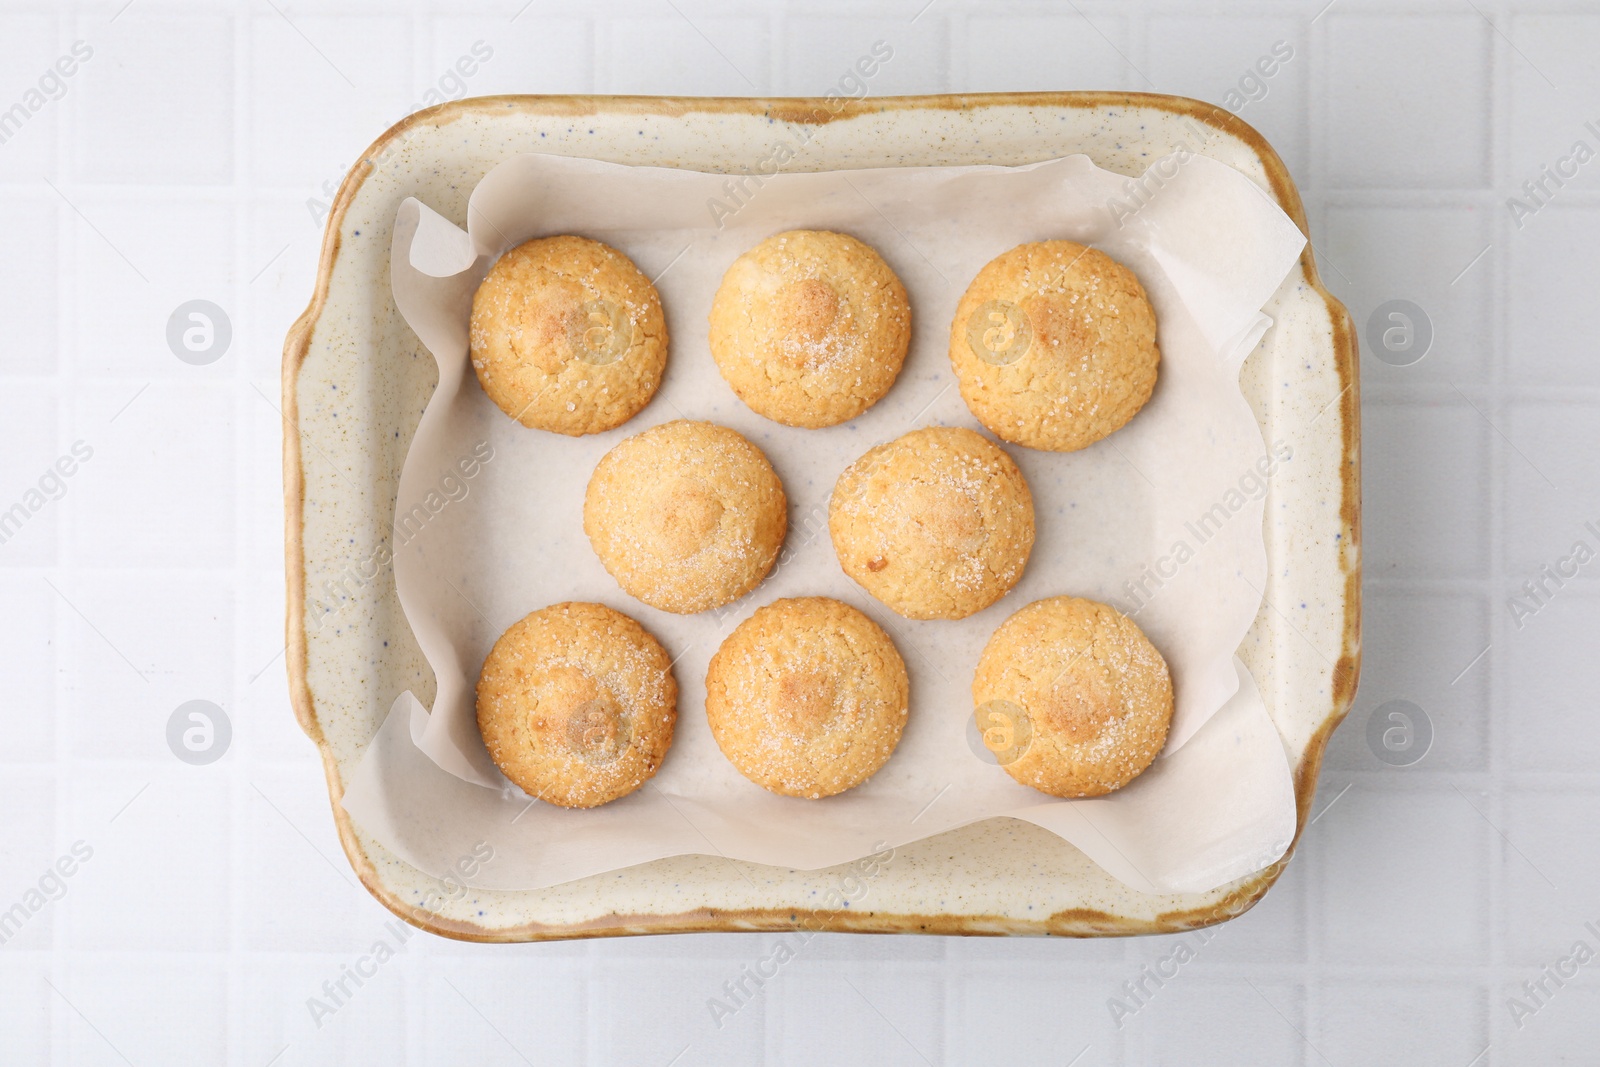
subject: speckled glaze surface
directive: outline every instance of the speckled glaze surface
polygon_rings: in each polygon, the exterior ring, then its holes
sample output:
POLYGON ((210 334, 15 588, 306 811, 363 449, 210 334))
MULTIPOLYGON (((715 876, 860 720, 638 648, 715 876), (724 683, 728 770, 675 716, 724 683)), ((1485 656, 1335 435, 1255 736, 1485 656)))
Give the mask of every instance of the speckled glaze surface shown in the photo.
MULTIPOLYGON (((402 462, 436 379, 435 361, 399 317, 391 296, 387 263, 397 204, 412 195, 462 225, 470 190, 493 165, 522 152, 545 152, 629 163, 737 172, 756 168, 779 138, 794 142, 803 124, 811 139, 792 169, 1026 163, 1082 152, 1104 168, 1133 175, 1204 130, 1204 152, 1252 178, 1305 230, 1299 195, 1277 155, 1250 126, 1215 106, 1177 97, 1114 93, 1047 93, 892 98, 868 101, 518 96, 465 100, 414 114, 380 137, 346 178, 329 217, 315 294, 287 338, 284 357, 285 453, 288 672, 296 716, 321 752, 341 843, 363 884, 386 906, 415 925, 449 937, 491 942, 705 930, 823 929, 836 931, 1095 936, 1179 931, 1225 921, 1258 901, 1292 858, 1206 894, 1151 896, 1129 890, 1050 832, 1015 820, 990 820, 905 846, 872 868, 870 892, 841 908, 839 889, 852 867, 803 872, 707 857, 676 857, 537 891, 448 893, 442 881, 401 861, 351 823, 339 803, 345 783, 398 693, 409 688, 431 703, 434 680, 403 618, 390 570, 359 586, 347 581, 338 612, 314 625, 308 608, 340 574, 386 541, 402 462)), ((1245 363, 1240 382, 1268 441, 1292 444, 1295 460, 1272 479, 1264 529, 1270 565, 1266 599, 1239 653, 1255 677, 1290 758, 1303 831, 1326 742, 1351 705, 1360 659, 1359 395, 1355 334, 1345 309, 1321 287, 1309 247, 1265 310, 1276 324, 1245 363)))

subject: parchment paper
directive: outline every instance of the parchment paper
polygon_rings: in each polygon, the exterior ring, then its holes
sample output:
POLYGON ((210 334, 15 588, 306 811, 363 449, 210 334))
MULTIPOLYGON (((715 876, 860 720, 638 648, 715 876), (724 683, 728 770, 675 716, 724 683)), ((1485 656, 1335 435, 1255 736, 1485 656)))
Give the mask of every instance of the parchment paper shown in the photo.
POLYGON ((531 889, 676 854, 709 854, 808 870, 1001 814, 1033 821, 1070 841, 1116 877, 1145 892, 1201 892, 1265 866, 1283 854, 1294 831, 1294 801, 1286 755, 1252 678, 1234 654, 1260 606, 1266 568, 1261 516, 1267 481, 1293 450, 1264 440, 1237 384, 1240 364, 1271 324, 1260 311, 1301 251, 1303 235, 1255 185, 1223 164, 1183 151, 1132 181, 1075 156, 1024 167, 904 168, 738 177, 539 155, 519 156, 493 169, 472 192, 465 231, 411 198, 398 211, 390 271, 399 310, 440 364, 440 378, 401 472, 394 554, 399 599, 439 683, 432 710, 403 692, 348 785, 343 805, 364 829, 420 869, 439 875, 484 840, 496 853, 472 881, 485 889, 531 889), (1163 360, 1154 398, 1124 429, 1085 451, 1059 455, 1010 446, 1034 493, 1039 535, 1023 582, 996 605, 962 622, 902 620, 841 573, 826 532, 827 497, 839 472, 871 446, 926 424, 978 426, 958 396, 946 355, 951 315, 961 292, 984 262, 1019 243, 1048 237, 1093 243, 1137 272, 1157 312, 1163 360), (529 799, 493 768, 476 729, 472 689, 484 657, 502 630, 530 611, 564 600, 598 600, 635 617, 674 655, 681 703, 675 742, 659 775, 632 796, 594 810, 570 811, 529 799), (774 796, 744 779, 719 753, 703 716, 705 666, 722 639, 763 603, 794 595, 832 595, 869 613, 895 638, 912 680, 911 718, 896 754, 866 785, 820 802, 774 796), (1065 594, 1093 597, 1131 613, 1170 663, 1178 702, 1167 748, 1153 767, 1126 789, 1096 801, 1057 801, 1013 782, 986 754, 972 726, 971 674, 984 641, 1007 616, 1037 598, 1065 594), (496 256, 527 238, 574 232, 617 246, 657 282, 672 342, 663 388, 643 412, 618 430, 579 439, 525 429, 498 411, 479 388, 466 358, 470 297, 496 256), (862 417, 825 431, 786 428, 751 413, 721 379, 705 345, 711 296, 731 260, 769 234, 789 228, 838 229, 874 245, 902 278, 911 297, 915 333, 904 372, 888 395, 862 417), (685 416, 728 424, 762 447, 778 470, 790 499, 790 535, 772 577, 728 609, 685 617, 654 610, 620 592, 581 532, 582 493, 596 461, 622 438, 685 416))

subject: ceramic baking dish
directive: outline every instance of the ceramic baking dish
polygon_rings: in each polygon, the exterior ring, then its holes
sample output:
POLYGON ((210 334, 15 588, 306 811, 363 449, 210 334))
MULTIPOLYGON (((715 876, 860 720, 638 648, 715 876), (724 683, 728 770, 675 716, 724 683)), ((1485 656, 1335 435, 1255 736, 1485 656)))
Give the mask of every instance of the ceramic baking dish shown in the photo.
MULTIPOLYGON (((288 672, 296 716, 321 752, 340 840, 357 875, 378 900, 414 925, 454 938, 497 941, 688 931, 808 928, 864 932, 1100 935, 1169 932, 1217 923, 1245 911, 1269 889, 1290 859, 1206 894, 1152 896, 1129 890, 1049 831, 999 818, 903 846, 884 862, 803 872, 704 856, 675 857, 532 892, 466 891, 410 866, 365 835, 339 806, 345 783, 397 694, 409 688, 431 704, 434 682, 398 605, 390 569, 358 581, 349 568, 388 540, 400 468, 436 377, 435 362, 396 312, 387 275, 391 228, 399 202, 412 195, 463 225, 468 194, 487 170, 514 154, 540 152, 735 173, 756 169, 778 139, 809 142, 791 169, 1026 163, 1082 152, 1104 168, 1133 175, 1183 143, 1252 178, 1305 231, 1301 200, 1278 156, 1253 129, 1226 111, 1195 100, 1146 94, 1048 93, 840 100, 506 96, 459 101, 414 114, 387 132, 346 177, 329 216, 313 300, 287 337, 283 370, 285 453, 288 672), (330 620, 309 624, 311 606, 327 599, 330 582, 344 603, 330 620)), ((1346 309, 1321 287, 1309 247, 1266 309, 1277 324, 1245 364, 1240 381, 1268 442, 1289 441, 1296 459, 1272 479, 1264 530, 1270 565, 1264 603, 1239 653, 1257 680, 1293 766, 1300 829, 1304 830, 1326 741, 1350 706, 1359 667, 1359 396, 1355 337, 1346 309)))

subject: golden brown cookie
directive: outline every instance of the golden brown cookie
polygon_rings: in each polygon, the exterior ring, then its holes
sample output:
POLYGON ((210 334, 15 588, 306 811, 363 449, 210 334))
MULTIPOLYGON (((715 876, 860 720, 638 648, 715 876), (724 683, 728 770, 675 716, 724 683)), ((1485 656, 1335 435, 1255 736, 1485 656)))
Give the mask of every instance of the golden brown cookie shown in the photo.
POLYGON ((978 727, 1008 773, 1019 782, 1057 797, 1094 797, 1118 790, 1146 769, 1164 746, 1174 706, 1173 689, 1165 660, 1130 618, 1096 601, 1062 596, 1034 602, 1011 616, 992 634, 979 659, 972 690, 978 727))
POLYGON ((682 614, 695 613, 729 603, 753 589, 771 571, 787 529, 787 502, 780 480, 761 450, 735 431, 709 422, 680 420, 660 425, 619 443, 600 460, 587 486, 583 517, 584 530, 603 565, 627 593, 656 608, 682 614))
POLYGON ((758 414, 790 426, 817 428, 844 422, 871 407, 889 390, 901 368, 909 345, 911 318, 907 294, 900 280, 873 248, 850 236, 834 232, 797 230, 773 235, 740 256, 728 269, 714 298, 710 319, 709 346, 722 374, 737 395, 758 414))
POLYGON ((840 475, 830 500, 829 527, 836 554, 845 573, 898 614, 913 619, 961 619, 989 606, 1006 594, 1021 577, 1036 535, 1032 498, 1019 467, 1002 449, 972 430, 934 426, 914 431, 869 451, 840 475))
POLYGON ((888 760, 898 743, 907 718, 909 683, 903 662, 889 636, 862 612, 831 598, 781 599, 758 610, 728 635, 708 666, 706 711, 711 730, 724 755, 746 778, 777 794, 815 799, 836 794, 864 782, 888 760))
POLYGON ((508 251, 494 264, 474 296, 470 329, 470 358, 485 393, 506 413, 526 426, 574 436, 600 432, 620 426, 645 406, 659 386, 667 356, 667 330, 657 290, 625 255, 602 243, 573 235, 530 240, 508 251))
POLYGON ((950 355, 963 399, 980 423, 1008 442, 1049 451, 1074 451, 1088 446, 1121 428, 1142 408, 1154 390, 1160 361, 1155 314, 1135 274, 1103 253, 1063 239, 1019 245, 983 266, 958 304, 951 328, 950 355))
POLYGON ((505 630, 487 657, 477 684, 477 718, 487 750, 504 775, 530 795, 564 807, 590 808, 632 793, 657 772, 672 741, 678 691, 666 650, 634 620, 601 604, 568 602, 535 611, 505 630))

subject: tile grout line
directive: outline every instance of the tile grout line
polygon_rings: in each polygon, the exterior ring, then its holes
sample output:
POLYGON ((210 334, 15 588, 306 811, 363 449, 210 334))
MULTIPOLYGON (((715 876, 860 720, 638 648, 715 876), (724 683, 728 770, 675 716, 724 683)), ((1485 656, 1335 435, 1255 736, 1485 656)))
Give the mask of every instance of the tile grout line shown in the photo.
MULTIPOLYGON (((1485 1067, 1505 1061, 1498 1048, 1504 1039, 1503 1024, 1494 1008, 1494 990, 1503 974, 1506 954, 1504 908, 1507 892, 1504 842, 1490 841, 1491 856, 1498 857, 1488 872, 1487 908, 1491 919, 1486 923, 1490 972, 1489 986, 1480 992, 1486 1013, 1484 1039, 1489 1046, 1485 1067)), ((1505 365, 1509 352, 1506 262, 1508 258, 1506 220, 1500 211, 1490 212, 1490 235, 1496 247, 1486 266, 1493 271, 1490 306, 1492 347, 1488 366, 1489 408, 1497 425, 1504 425, 1505 365)), ((1489 434, 1490 463, 1488 551, 1488 638, 1491 648, 1500 644, 1505 631, 1494 601, 1504 582, 1506 476, 1510 460, 1505 441, 1497 434, 1489 434)), ((1501 194, 1509 187, 1511 94, 1509 41, 1489 25, 1491 109, 1488 143, 1491 154, 1489 173, 1491 188, 1501 194)), ((1489 807, 1495 814, 1495 826, 1504 826, 1504 788, 1499 779, 1504 767, 1499 724, 1500 695, 1504 692, 1504 658, 1492 650, 1483 666, 1488 713, 1484 726, 1489 807)), ((1498 8, 1486 16, 1490 20, 1502 19, 1498 8)))
MULTIPOLYGON (((249 353, 244 349, 253 335, 253 319, 247 306, 247 286, 241 284, 254 211, 246 187, 247 164, 251 158, 248 122, 253 50, 252 24, 249 15, 230 10, 233 47, 233 142, 232 181, 234 260, 231 282, 236 328, 234 333, 232 387, 236 471, 240 472, 234 504, 235 519, 233 596, 235 628, 233 639, 235 662, 229 674, 229 702, 225 709, 234 721, 234 755, 228 771, 231 818, 233 822, 229 853, 229 961, 226 970, 225 1017, 241 1036, 246 1033, 245 956, 247 917, 237 888, 245 883, 244 833, 249 800, 244 781, 251 769, 248 731, 242 729, 245 719, 239 675, 240 664, 247 660, 249 624, 242 624, 240 574, 248 573, 249 550, 259 532, 250 528, 248 507, 253 490, 247 475, 253 460, 250 407, 240 403, 247 391, 249 353)), ((231 1067, 245 1067, 241 1042, 229 1041, 231 1067)))
MULTIPOLYGON (((56 305, 55 367, 51 382, 56 418, 54 443, 58 449, 70 432, 69 423, 78 403, 75 392, 67 388, 69 351, 63 341, 74 318, 70 305, 76 297, 75 288, 67 283, 69 274, 76 275, 75 223, 56 205, 51 205, 57 233, 57 254, 55 267, 56 305)), ((69 642, 69 617, 53 599, 50 606, 56 657, 52 691, 54 697, 52 791, 54 803, 53 843, 58 855, 70 832, 61 781, 70 771, 73 735, 64 714, 69 686, 66 679, 74 677, 76 642, 69 642)), ((71 930, 69 907, 58 907, 49 918, 49 953, 45 980, 70 987, 66 946, 71 930)), ((54 171, 58 181, 68 170, 67 147, 76 128, 77 96, 55 111, 54 171)), ((52 568, 59 574, 73 563, 69 539, 61 531, 70 530, 77 500, 72 499, 57 514, 56 540, 52 547, 52 568)), ((64 1034, 67 1021, 60 1013, 59 997, 47 997, 48 1046, 52 1062, 64 1061, 66 1049, 57 1034, 64 1034)), ((70 8, 58 12, 55 20, 57 48, 70 45, 75 29, 75 12, 70 8)))

